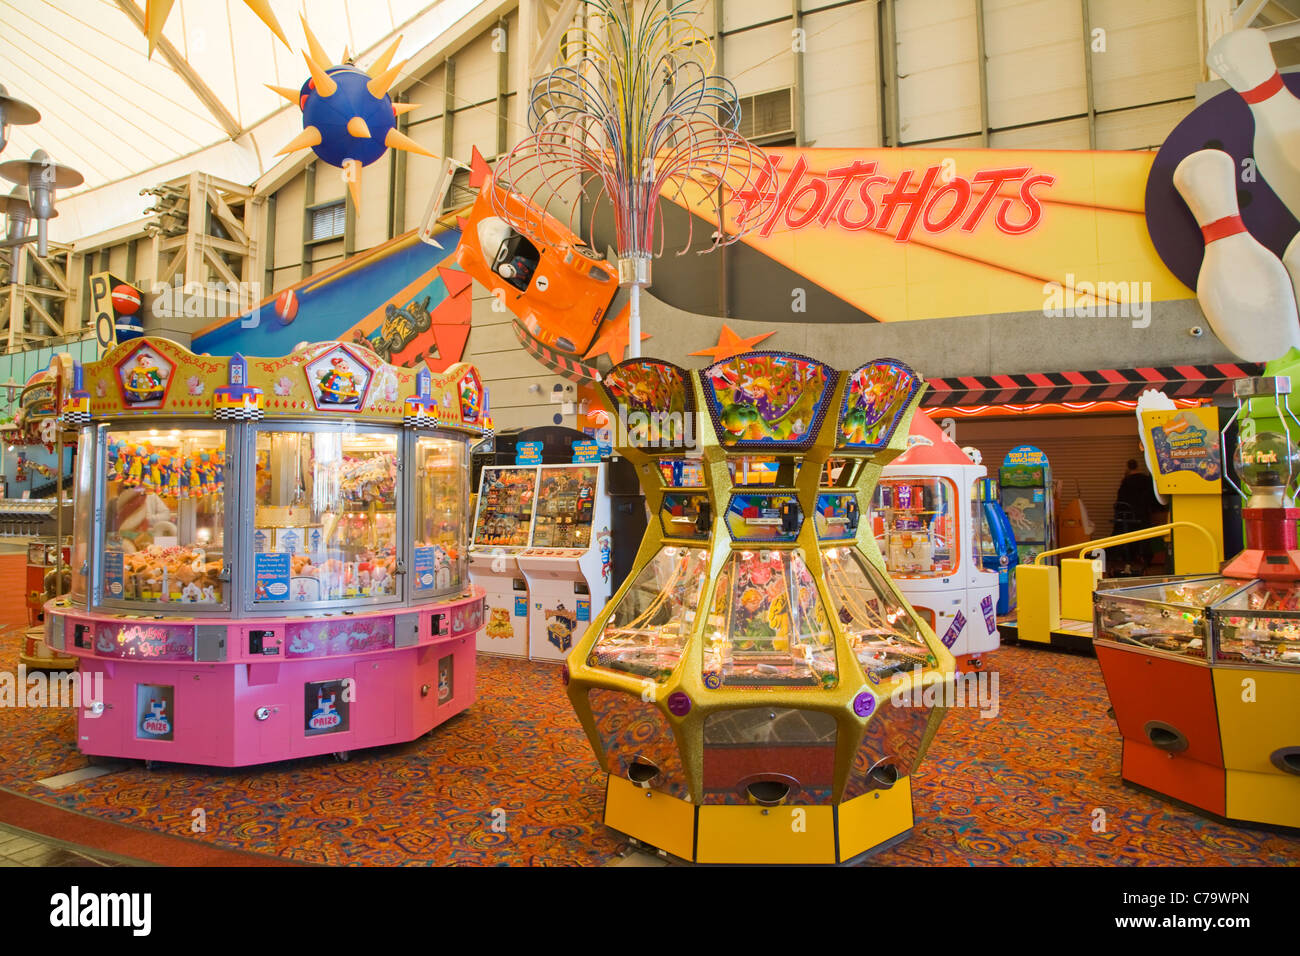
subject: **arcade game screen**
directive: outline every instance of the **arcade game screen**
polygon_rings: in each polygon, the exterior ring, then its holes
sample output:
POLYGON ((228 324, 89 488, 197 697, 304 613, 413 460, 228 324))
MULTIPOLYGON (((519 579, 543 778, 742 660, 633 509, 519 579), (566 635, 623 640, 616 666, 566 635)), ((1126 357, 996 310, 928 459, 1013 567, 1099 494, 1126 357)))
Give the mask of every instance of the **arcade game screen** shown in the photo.
POLYGON ((542 469, 535 512, 532 546, 548 548, 586 548, 590 542, 597 477, 597 466, 575 466, 542 469))
POLYGON ((955 485, 947 479, 935 477, 882 478, 873 499, 874 528, 878 544, 891 574, 913 578, 942 577, 952 574, 959 564, 957 523, 954 516, 955 485))
POLYGON ((500 467, 485 467, 482 472, 473 544, 518 548, 528 547, 537 483, 537 472, 536 468, 500 467))

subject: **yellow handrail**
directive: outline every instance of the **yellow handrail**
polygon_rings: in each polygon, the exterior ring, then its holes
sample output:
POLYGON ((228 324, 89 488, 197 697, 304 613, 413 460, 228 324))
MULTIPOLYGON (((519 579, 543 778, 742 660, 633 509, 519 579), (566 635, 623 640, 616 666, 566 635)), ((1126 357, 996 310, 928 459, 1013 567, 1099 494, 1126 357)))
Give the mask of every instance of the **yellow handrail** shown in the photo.
POLYGON ((1209 545, 1210 551, 1220 558, 1217 543, 1207 529, 1193 522, 1175 521, 1168 523, 1087 542, 1081 546, 1073 545, 1039 553, 1033 563, 1038 564, 1044 563, 1044 559, 1053 555, 1072 552, 1081 557, 1087 552, 1162 536, 1179 527, 1193 529, 1203 535, 1209 545))

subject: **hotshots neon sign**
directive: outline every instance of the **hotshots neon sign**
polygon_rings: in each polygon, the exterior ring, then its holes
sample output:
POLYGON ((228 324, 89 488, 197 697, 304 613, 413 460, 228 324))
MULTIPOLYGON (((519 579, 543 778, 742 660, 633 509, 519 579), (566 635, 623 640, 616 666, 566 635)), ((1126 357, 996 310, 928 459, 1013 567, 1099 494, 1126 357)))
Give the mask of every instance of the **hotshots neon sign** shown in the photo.
POLYGON ((779 225, 791 230, 836 225, 845 230, 893 233, 895 241, 908 242, 918 227, 927 234, 940 234, 954 228, 970 234, 990 220, 1003 235, 1022 235, 1035 229, 1043 218, 1043 204, 1036 192, 1055 184, 1055 175, 1035 173, 1030 165, 1010 166, 980 170, 967 177, 957 175, 951 159, 919 169, 904 169, 892 178, 882 173, 876 160, 854 160, 821 173, 809 172, 807 156, 800 154, 786 175, 782 175, 783 156, 774 155, 757 188, 737 194, 742 203, 738 223, 776 198, 769 215, 756 234, 767 239, 779 225))

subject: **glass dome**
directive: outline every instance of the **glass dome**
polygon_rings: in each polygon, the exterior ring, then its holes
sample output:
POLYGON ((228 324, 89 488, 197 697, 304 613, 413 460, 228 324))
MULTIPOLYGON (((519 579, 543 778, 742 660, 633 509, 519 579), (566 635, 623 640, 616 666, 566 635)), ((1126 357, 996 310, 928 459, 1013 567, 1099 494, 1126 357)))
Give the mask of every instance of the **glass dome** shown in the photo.
POLYGON ((1234 458, 1234 468, 1247 491, 1253 493, 1286 488, 1300 469, 1300 449, 1284 435, 1276 432, 1262 432, 1244 439, 1239 443, 1234 458))

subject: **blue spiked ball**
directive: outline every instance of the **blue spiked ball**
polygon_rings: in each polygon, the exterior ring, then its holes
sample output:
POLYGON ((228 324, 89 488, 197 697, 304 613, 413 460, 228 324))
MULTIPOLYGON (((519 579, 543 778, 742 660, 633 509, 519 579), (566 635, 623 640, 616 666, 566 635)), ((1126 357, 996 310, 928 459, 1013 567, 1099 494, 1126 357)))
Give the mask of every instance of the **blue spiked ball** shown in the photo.
POLYGON ((327 164, 341 168, 348 160, 355 160, 366 166, 380 158, 387 150, 386 137, 397 123, 390 96, 375 97, 366 86, 372 80, 366 73, 352 66, 334 66, 325 71, 337 84, 337 88, 328 98, 318 92, 314 81, 310 79, 301 87, 300 96, 304 129, 312 125, 320 132, 321 142, 312 148, 314 153, 327 164), (369 133, 368 137, 357 137, 347 128, 354 118, 359 118, 369 133))

